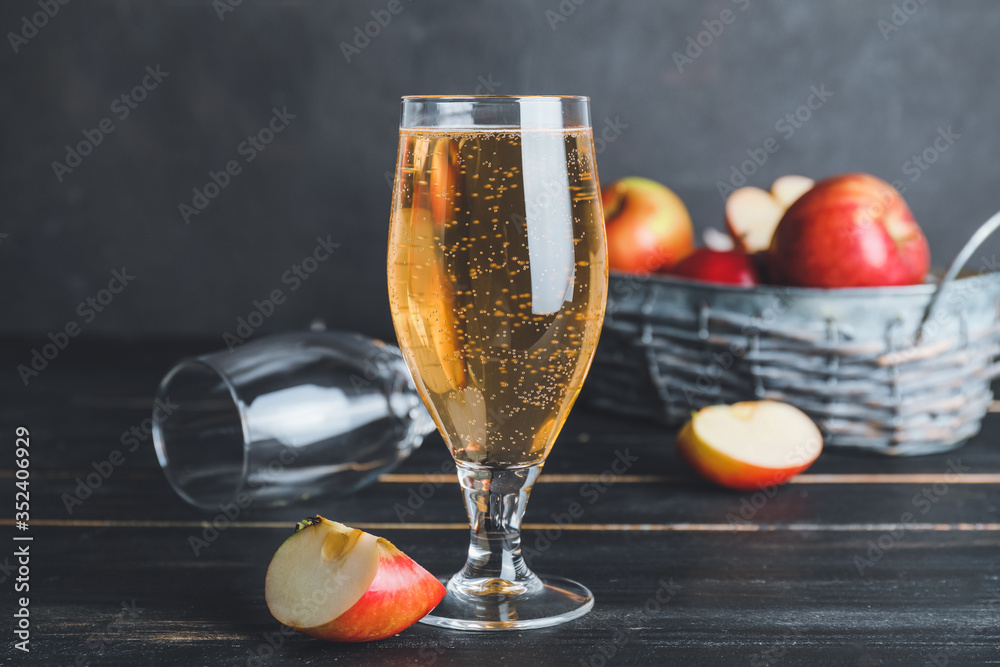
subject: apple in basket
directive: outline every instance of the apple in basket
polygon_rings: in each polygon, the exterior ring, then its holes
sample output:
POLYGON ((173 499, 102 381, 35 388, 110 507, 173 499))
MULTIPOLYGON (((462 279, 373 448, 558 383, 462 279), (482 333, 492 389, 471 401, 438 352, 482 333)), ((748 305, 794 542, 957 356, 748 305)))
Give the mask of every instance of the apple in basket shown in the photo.
POLYGON ((776 227, 768 252, 769 279, 775 283, 796 286, 826 288, 906 285, 922 283, 929 267, 930 257, 928 243, 905 201, 896 189, 888 183, 868 174, 857 173, 835 176, 818 182, 787 210, 776 227))
POLYGON ((297 523, 295 533, 285 541, 274 555, 267 572, 265 586, 266 602, 273 616, 280 622, 305 634, 322 639, 346 642, 360 642, 381 639, 395 634, 414 624, 436 606, 447 592, 444 586, 431 574, 383 538, 316 516, 297 523))
POLYGON ((704 247, 698 249, 676 264, 662 272, 669 275, 705 282, 751 287, 759 284, 758 274, 753 257, 739 250, 722 251, 704 247))
POLYGON ((694 233, 689 213, 681 199, 667 187, 653 180, 637 177, 628 177, 615 182, 603 189, 601 195, 606 224, 606 236, 610 269, 630 273, 648 273, 673 265, 692 251, 694 233))
POLYGON ((784 213, 796 200, 813 187, 814 181, 808 177, 796 175, 786 175, 775 180, 769 192, 760 188, 749 186, 739 188, 730 194, 725 203, 725 216, 728 229, 737 248, 749 254, 766 251, 770 245, 773 233, 784 213))
POLYGON ((813 421, 797 408, 781 402, 766 400, 705 407, 696 412, 678 434, 676 442, 678 453, 703 477, 722 486, 740 490, 751 490, 783 483, 810 466, 822 452, 822 436, 813 421))

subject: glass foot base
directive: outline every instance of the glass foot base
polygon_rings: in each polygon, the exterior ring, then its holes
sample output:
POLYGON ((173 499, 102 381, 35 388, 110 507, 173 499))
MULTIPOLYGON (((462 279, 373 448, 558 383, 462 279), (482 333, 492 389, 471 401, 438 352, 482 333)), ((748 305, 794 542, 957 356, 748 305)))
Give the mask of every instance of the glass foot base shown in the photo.
POLYGON ((420 621, 425 624, 452 629, 472 631, 518 630, 554 626, 581 617, 590 611, 594 604, 593 594, 583 585, 566 578, 537 575, 542 586, 533 591, 511 595, 494 593, 478 596, 470 596, 459 593, 451 584, 448 578, 440 579, 448 588, 448 592, 439 605, 420 621))

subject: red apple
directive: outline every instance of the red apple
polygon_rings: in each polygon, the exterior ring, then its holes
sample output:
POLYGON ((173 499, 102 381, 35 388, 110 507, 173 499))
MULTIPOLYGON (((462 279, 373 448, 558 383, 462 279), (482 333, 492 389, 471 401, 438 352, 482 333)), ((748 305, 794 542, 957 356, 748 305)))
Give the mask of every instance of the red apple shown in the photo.
POLYGON ((691 254, 662 273, 671 275, 706 282, 745 286, 754 286, 759 284, 756 268, 752 257, 740 251, 720 251, 709 248, 698 248, 691 254))
POLYGON ((280 622, 305 634, 322 639, 346 642, 364 642, 389 637, 414 624, 436 606, 447 591, 437 579, 383 538, 316 516, 298 523, 294 534, 284 542, 273 557, 266 576, 265 597, 272 615, 280 622))
POLYGON ((810 418, 795 407, 776 401, 758 401, 705 407, 695 413, 678 434, 676 444, 679 454, 706 479, 728 488, 748 490, 781 484, 810 466, 822 451, 822 438, 819 430, 810 418))
POLYGON ((672 265, 691 252, 693 248, 693 228, 688 211, 678 196, 662 184, 641 177, 630 177, 618 181, 602 190, 602 201, 606 223, 609 269, 632 273, 648 273, 672 265))
POLYGON ((858 173, 836 176, 819 182, 790 207, 777 226, 768 253, 771 279, 777 283, 798 286, 828 288, 903 285, 921 283, 929 267, 930 257, 928 243, 902 196, 888 183, 871 175, 858 173))
POLYGON ((766 250, 770 244, 773 233, 782 216, 790 205, 813 186, 813 180, 808 177, 793 175, 779 177, 773 184, 770 192, 753 186, 742 187, 732 192, 726 200, 725 211, 727 226, 738 248, 750 254, 766 250))

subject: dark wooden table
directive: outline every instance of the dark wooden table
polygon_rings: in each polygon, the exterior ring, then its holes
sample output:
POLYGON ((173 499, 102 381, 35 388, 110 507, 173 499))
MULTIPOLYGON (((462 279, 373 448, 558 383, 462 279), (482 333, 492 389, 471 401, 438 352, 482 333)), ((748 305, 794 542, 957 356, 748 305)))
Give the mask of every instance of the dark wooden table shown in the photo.
POLYGON ((4 544, 0 551, 4 665, 451 665, 495 664, 532 665, 1000 665, 1000 417, 988 415, 982 433, 962 449, 938 456, 892 460, 826 452, 808 472, 772 494, 727 492, 699 481, 675 456, 672 433, 656 425, 611 418, 578 405, 546 467, 528 508, 525 543, 539 551, 532 567, 584 581, 596 595, 595 610, 581 619, 552 629, 506 633, 463 633, 418 625, 388 640, 364 645, 337 645, 283 632, 264 603, 263 580, 270 557, 298 519, 317 512, 385 536, 434 573, 458 569, 468 540, 457 485, 440 470, 450 459, 436 434, 391 476, 347 499, 279 510, 248 509, 196 554, 190 543, 213 519, 176 498, 158 469, 149 439, 130 452, 122 436, 149 416, 152 392, 160 376, 179 356, 212 350, 219 342, 74 342, 25 388, 13 370, 40 341, 4 341, 0 430, 4 544), (16 535, 30 535, 30 654, 15 649, 13 629, 16 535), (26 425, 31 433, 31 521, 27 533, 13 528, 15 426, 26 425), (83 503, 66 505, 81 479, 111 459, 118 450, 123 458, 83 503), (424 485, 425 503, 402 524, 392 508, 424 485), (558 527, 552 519, 576 500, 586 510, 571 526, 558 527), (637 459, 623 476, 602 475, 624 451, 637 459))

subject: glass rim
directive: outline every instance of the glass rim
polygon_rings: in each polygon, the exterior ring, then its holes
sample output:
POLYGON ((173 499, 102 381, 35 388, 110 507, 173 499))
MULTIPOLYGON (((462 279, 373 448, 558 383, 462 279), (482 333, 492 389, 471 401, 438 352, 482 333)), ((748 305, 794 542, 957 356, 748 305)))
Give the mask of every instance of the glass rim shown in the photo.
MULTIPOLYGON (((170 382, 180 373, 189 369, 207 370, 222 380, 232 401, 233 407, 238 414, 243 438, 241 473, 239 482, 233 492, 234 497, 245 488, 249 474, 250 452, 251 445, 248 418, 245 405, 228 374, 207 358, 210 354, 197 357, 191 357, 180 360, 171 368, 161 381, 157 389, 156 396, 167 395, 170 382)), ((194 498, 182 487, 169 464, 170 455, 164 438, 161 423, 154 419, 152 431, 153 443, 158 462, 169 483, 176 493, 189 503, 202 509, 215 509, 217 505, 194 498)))
POLYGON ((590 102, 590 96, 564 95, 404 95, 400 99, 405 102, 433 101, 437 102, 448 101, 465 102, 486 101, 511 101, 554 100, 574 102, 590 102))
POLYGON ((528 131, 545 129, 590 128, 590 98, 585 96, 527 95, 408 95, 401 98, 400 130, 448 131, 494 129, 528 131))

